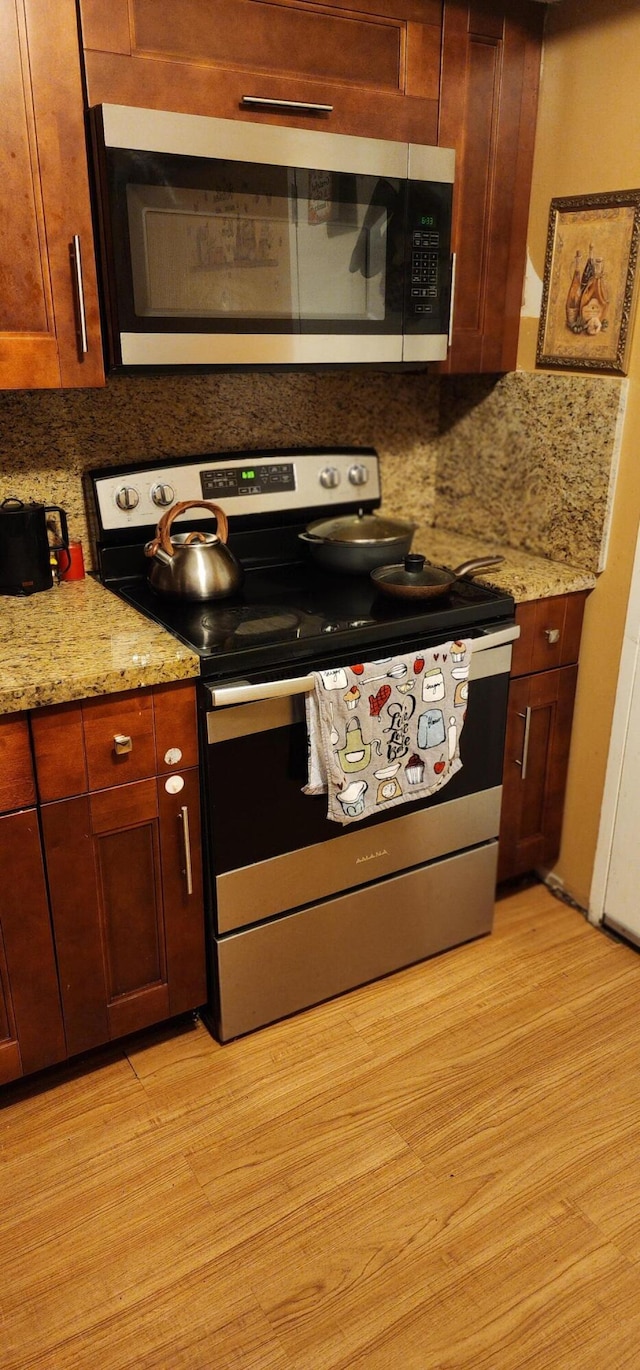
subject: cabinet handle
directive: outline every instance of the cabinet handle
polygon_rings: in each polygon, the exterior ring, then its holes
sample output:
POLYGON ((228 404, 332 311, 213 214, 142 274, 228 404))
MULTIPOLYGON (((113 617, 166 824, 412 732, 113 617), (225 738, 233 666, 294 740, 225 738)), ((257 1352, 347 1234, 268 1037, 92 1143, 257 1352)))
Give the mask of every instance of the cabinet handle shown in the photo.
POLYGON ((123 755, 131 752, 133 748, 133 741, 131 737, 123 734, 116 734, 113 739, 115 755, 123 755))
POLYGON ((548 628, 544 630, 544 635, 550 645, 556 644, 559 640, 560 636, 560 630, 556 628, 548 628))
POLYGON ((526 779, 531 720, 532 712, 531 708, 527 706, 524 713, 518 713, 518 717, 524 719, 525 723, 521 759, 516 759, 515 764, 521 768, 522 773, 521 777, 523 781, 526 779))
POLYGON ((265 108, 269 109, 274 108, 297 111, 306 111, 314 113, 331 113, 334 107, 330 104, 255 96, 251 95, 242 95, 241 104, 250 107, 265 108))
POLYGON ((448 347, 451 348, 453 340, 453 325, 454 303, 457 257, 457 253, 451 253, 451 290, 448 335, 448 347))
POLYGON ((70 254, 73 270, 73 278, 75 289, 75 295, 77 322, 78 346, 81 355, 86 355, 89 351, 87 331, 83 279, 80 240, 79 235, 74 235, 70 248, 70 254))
POLYGON ((184 873, 186 882, 187 894, 191 897, 193 890, 192 865, 188 807, 183 805, 178 816, 182 826, 184 857, 184 873))

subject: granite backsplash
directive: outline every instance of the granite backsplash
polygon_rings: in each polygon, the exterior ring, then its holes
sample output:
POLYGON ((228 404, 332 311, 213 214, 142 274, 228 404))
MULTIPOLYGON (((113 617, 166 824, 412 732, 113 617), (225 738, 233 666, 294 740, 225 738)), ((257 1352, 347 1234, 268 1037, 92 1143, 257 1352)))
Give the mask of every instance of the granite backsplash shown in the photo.
POLYGON ((93 564, 81 478, 87 468, 199 453, 303 445, 373 445, 380 453, 385 510, 415 518, 422 526, 434 524, 596 571, 603 561, 626 383, 616 378, 519 372, 500 377, 441 378, 424 373, 329 372, 325 373, 228 373, 110 378, 104 390, 0 393, 0 501, 10 495, 62 505, 68 512, 71 535, 82 539, 88 564, 93 564))
POLYGON ((408 501, 419 522, 431 525, 434 513, 439 393, 438 378, 419 373, 262 373, 111 377, 104 390, 0 393, 0 502, 8 495, 62 505, 67 511, 71 535, 82 539, 88 563, 92 563, 81 476, 89 468, 210 452, 295 446, 374 446, 380 454, 386 510, 400 514, 408 501))

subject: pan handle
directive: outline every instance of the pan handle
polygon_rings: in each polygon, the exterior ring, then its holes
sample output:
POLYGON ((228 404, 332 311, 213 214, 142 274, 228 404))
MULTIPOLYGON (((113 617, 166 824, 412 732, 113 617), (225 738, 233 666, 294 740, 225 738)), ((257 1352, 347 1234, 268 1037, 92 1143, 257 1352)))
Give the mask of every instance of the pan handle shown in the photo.
POLYGON ((500 555, 494 555, 471 559, 456 568, 453 574, 456 578, 478 574, 482 571, 497 567, 504 562, 504 557, 500 555))

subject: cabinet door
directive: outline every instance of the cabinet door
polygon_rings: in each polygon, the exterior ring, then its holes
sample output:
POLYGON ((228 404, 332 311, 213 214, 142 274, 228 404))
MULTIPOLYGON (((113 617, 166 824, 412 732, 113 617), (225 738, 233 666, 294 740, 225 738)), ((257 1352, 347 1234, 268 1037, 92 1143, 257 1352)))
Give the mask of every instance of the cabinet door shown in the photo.
POLYGON ((511 680, 506 738, 498 872, 499 881, 539 867, 549 867, 557 857, 560 845, 563 806, 569 755, 571 729, 578 668, 574 665, 511 680))
POLYGON ((0 720, 0 813, 27 807, 35 804, 35 785, 33 773, 27 718, 26 714, 5 715, 0 720))
POLYGON ((448 360, 440 369, 452 372, 499 372, 515 369, 526 252, 526 238, 536 115, 544 6, 524 0, 445 0, 438 143, 456 148, 456 175, 452 245, 457 257, 452 342, 448 360))
POLYGON ((0 94, 2 101, 3 212, 0 227, 0 389, 103 385, 104 381, 87 171, 80 64, 74 0, 0 0, 0 94), (70 256, 75 237, 79 238, 88 352, 82 351, 77 268, 70 256))
POLYGON ((63 1011, 69 1051, 72 1055, 198 1006, 205 1001, 204 923, 200 847, 198 772, 194 769, 161 781, 150 779, 43 806, 42 817, 53 920, 59 963, 63 1011), (191 842, 189 881, 184 809, 187 815, 191 842))
POLYGON ((80 0, 89 104, 109 102, 234 118, 262 119, 367 136, 435 143, 440 72, 441 0, 340 0, 319 4, 310 0, 215 0, 191 0, 188 5, 162 5, 153 0, 80 0), (265 110, 244 103, 251 96, 278 102, 265 110))
POLYGON ((66 1050, 36 810, 30 809, 0 817, 0 1025, 0 1084, 64 1060, 66 1050))

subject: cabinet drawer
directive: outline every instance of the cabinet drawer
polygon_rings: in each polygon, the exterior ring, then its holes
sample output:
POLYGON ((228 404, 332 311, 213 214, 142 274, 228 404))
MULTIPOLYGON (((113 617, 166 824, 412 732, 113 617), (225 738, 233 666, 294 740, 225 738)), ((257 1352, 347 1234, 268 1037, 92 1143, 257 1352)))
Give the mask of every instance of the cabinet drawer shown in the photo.
POLYGON ((553 597, 517 605, 516 620, 522 632, 513 649, 511 675, 515 677, 568 665, 578 661, 579 648, 586 597, 586 592, 553 597))
POLYGON ((31 721, 39 795, 43 803, 153 777, 157 772, 168 773, 177 768, 198 764, 195 686, 189 682, 107 696, 49 708, 33 714, 31 721))
POLYGON ((16 714, 0 718, 0 813, 28 807, 35 803, 35 789, 28 727, 26 715, 16 714))
POLYGON ((78 704, 56 706, 32 715, 32 730, 39 795, 44 802, 149 777, 155 773, 155 751, 152 696, 150 692, 131 693, 97 698, 78 704))

